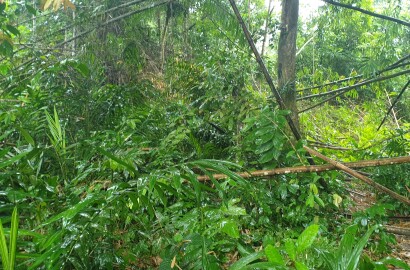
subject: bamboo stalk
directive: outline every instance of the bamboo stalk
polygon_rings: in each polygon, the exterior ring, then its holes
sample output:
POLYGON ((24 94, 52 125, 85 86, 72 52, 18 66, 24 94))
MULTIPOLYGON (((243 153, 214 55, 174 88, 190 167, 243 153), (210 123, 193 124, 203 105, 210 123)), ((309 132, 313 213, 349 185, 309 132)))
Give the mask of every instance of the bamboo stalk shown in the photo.
MULTIPOLYGON (((259 177, 268 177, 276 175, 288 174, 293 173, 302 173, 321 172, 333 170, 337 170, 338 168, 331 164, 324 164, 326 165, 302 166, 290 167, 271 169, 273 170, 260 170, 252 172, 238 172, 237 174, 244 178, 259 177)), ((373 160, 358 161, 356 162, 342 163, 346 166, 353 168, 361 168, 379 166, 393 165, 397 164, 410 163, 410 156, 406 156, 404 157, 388 158, 373 160)), ((220 180, 228 177, 224 174, 215 174, 212 177, 216 180, 220 180)), ((206 181, 210 180, 210 177, 206 175, 203 175, 196 178, 200 181, 206 181)))
POLYGON ((395 22, 402 25, 409 27, 410 27, 410 23, 406 21, 384 15, 376 13, 366 10, 350 5, 337 2, 330 0, 321 0, 323 1, 330 4, 337 6, 343 7, 345 8, 354 10, 368 15, 386 20, 395 22))
POLYGON ((359 87, 376 82, 387 80, 396 77, 404 75, 410 73, 410 69, 409 69, 402 71, 389 75, 374 78, 365 80, 353 85, 349 86, 342 87, 338 89, 322 93, 304 96, 297 98, 298 102, 300 100, 305 100, 313 98, 320 97, 333 94, 336 93, 342 94, 347 92, 358 87, 359 87))
POLYGON ((341 170, 342 170, 348 174, 355 177, 373 187, 379 191, 380 191, 389 195, 399 201, 405 204, 410 205, 410 200, 404 196, 401 195, 395 192, 380 184, 375 182, 371 179, 353 170, 341 163, 337 161, 333 160, 318 152, 304 145, 304 149, 313 155, 331 164, 341 170))

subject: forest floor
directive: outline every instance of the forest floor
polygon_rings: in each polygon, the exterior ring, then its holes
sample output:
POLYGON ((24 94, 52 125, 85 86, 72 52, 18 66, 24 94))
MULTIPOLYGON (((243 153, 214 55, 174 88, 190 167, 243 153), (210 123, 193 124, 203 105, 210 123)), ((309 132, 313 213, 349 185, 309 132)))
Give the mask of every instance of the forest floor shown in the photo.
MULTIPOLYGON (((397 243, 393 248, 391 256, 397 258, 401 259, 410 265, 410 217, 396 216, 390 218, 386 226, 387 231, 395 236, 397 243)), ((351 198, 354 203, 349 210, 351 215, 355 212, 365 210, 375 204, 376 200, 376 195, 369 191, 356 186, 355 188, 349 190, 351 198)))

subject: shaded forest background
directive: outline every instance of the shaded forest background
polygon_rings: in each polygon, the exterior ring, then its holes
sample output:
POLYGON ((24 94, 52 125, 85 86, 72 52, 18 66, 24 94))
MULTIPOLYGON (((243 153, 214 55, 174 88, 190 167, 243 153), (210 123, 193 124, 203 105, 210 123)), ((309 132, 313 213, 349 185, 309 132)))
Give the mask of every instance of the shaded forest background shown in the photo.
MULTIPOLYGON (((280 109, 228 0, 197 0, 71 1, 67 0, 25 1, 0 1, 0 215, 4 228, 0 227, 0 247, 3 269, 358 269, 386 269, 390 264, 409 269, 397 256, 395 238, 385 229, 390 217, 409 216, 409 206, 336 170, 313 173, 287 173, 265 177, 249 177, 235 173, 309 165, 305 146, 315 148, 323 154, 342 163, 410 156, 410 102, 409 85, 410 1, 367 0, 325 1, 309 16, 298 16, 294 81, 278 81, 279 38, 284 28, 280 1, 236 0, 240 13, 279 93, 292 102, 291 111, 280 109), (370 208, 356 210, 349 195, 357 189, 375 193, 370 208), (302 138, 296 141, 288 127, 289 115, 298 121, 302 138), (225 178, 219 179, 213 174, 224 174, 225 178)), ((410 165, 400 164, 362 168, 360 173, 408 199, 410 191, 410 165)), ((299 2, 299 14, 304 12, 304 3, 299 2)), ((324 164, 322 160, 314 157, 315 164, 324 164)))

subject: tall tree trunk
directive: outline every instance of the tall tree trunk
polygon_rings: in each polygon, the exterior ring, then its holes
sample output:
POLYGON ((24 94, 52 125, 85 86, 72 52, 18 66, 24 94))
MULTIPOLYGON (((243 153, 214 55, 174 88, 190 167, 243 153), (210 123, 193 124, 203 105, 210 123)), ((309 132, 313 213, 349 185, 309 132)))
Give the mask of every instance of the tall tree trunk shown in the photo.
POLYGON ((295 71, 296 49, 296 42, 298 18, 299 0, 282 0, 281 27, 278 50, 278 84, 281 95, 287 109, 291 110, 291 117, 297 129, 300 129, 298 113, 296 101, 296 95, 295 82, 296 76, 295 71))

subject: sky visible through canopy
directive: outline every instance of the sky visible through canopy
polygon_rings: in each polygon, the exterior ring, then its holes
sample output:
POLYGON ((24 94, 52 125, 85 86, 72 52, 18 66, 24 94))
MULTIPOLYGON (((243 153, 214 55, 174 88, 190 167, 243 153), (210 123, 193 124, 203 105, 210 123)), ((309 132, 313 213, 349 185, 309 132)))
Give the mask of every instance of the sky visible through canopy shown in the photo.
MULTIPOLYGON (((300 7, 299 8, 299 12, 300 16, 304 19, 306 19, 315 12, 320 6, 324 5, 324 2, 319 0, 300 0, 299 3, 300 7)), ((275 0, 273 0, 274 8, 275 11, 279 13, 281 9, 281 1, 275 0)), ((265 0, 265 4, 267 8, 270 0, 265 0)))

